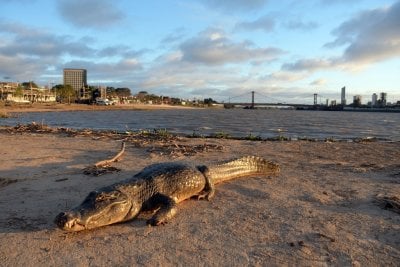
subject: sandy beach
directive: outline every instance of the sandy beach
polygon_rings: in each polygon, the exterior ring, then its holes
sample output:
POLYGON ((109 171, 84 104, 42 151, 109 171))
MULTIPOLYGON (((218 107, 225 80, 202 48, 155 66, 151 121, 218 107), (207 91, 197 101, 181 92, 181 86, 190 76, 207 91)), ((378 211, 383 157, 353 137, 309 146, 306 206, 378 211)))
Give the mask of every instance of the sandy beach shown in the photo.
POLYGON ((46 103, 20 104, 5 105, 4 103, 0 103, 0 114, 32 112, 46 112, 69 111, 96 111, 105 110, 139 110, 174 109, 192 109, 196 107, 187 106, 151 104, 122 104, 105 106, 97 105, 75 104, 46 103))
POLYGON ((121 171, 97 176, 84 175, 82 170, 100 160, 112 157, 118 151, 124 136, 35 132, 19 132, 4 127, 0 132, 1 151, 0 176, 0 266, 268 266, 400 266, 400 213, 380 200, 384 197, 400 198, 400 142, 313 142, 301 141, 279 142, 260 142, 240 140, 171 138, 126 139, 126 151, 122 160, 112 164, 121 171), (79 204, 91 190, 128 178, 149 164, 167 161, 184 161, 196 164, 209 164, 246 155, 257 155, 281 164, 281 174, 276 177, 252 177, 232 180, 217 186, 215 197, 210 201, 191 199, 180 203, 178 215, 166 225, 151 228, 145 223, 150 214, 144 214, 132 221, 82 232, 68 233, 55 227, 53 220, 58 213, 79 204))

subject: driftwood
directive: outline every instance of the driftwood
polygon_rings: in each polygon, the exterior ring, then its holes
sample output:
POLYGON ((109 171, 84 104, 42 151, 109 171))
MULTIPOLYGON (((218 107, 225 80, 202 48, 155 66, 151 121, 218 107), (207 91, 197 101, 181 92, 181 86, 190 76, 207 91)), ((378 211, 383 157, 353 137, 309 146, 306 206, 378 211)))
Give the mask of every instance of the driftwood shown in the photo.
POLYGON ((107 173, 114 172, 118 172, 121 170, 119 169, 111 166, 111 163, 118 161, 121 158, 125 151, 125 142, 123 142, 121 146, 121 150, 114 157, 110 159, 100 161, 96 163, 92 166, 86 167, 83 171, 84 174, 87 175, 99 176, 107 173))
POLYGON ((125 142, 122 142, 121 149, 117 155, 112 158, 107 160, 103 160, 98 162, 93 165, 98 168, 99 167, 109 166, 112 163, 118 161, 125 151, 125 142))

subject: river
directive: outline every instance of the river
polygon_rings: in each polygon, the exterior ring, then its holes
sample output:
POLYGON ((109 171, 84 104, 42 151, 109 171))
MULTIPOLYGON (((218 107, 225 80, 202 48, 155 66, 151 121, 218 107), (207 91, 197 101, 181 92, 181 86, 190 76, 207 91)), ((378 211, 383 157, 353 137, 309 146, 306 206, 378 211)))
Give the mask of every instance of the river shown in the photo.
POLYGON ((86 128, 101 130, 131 131, 161 129, 166 130, 173 133, 204 136, 215 134, 221 134, 236 137, 258 136, 262 138, 268 138, 282 136, 294 139, 305 138, 322 139, 331 138, 341 140, 351 140, 357 138, 376 138, 380 140, 400 141, 400 113, 333 112, 317 111, 275 110, 208 109, 178 109, 174 110, 127 110, 93 111, 43 112, 21 113, 13 118, 0 119, 0 126, 11 126, 30 123, 34 121, 55 127, 61 127, 81 129, 86 128))

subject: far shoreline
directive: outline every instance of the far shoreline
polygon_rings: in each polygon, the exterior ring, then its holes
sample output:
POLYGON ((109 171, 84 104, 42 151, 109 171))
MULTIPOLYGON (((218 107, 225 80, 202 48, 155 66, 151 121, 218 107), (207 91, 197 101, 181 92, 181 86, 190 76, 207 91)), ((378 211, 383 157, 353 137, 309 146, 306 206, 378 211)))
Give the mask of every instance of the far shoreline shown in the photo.
POLYGON ((79 111, 99 111, 122 110, 160 110, 183 109, 205 109, 202 107, 180 106, 175 105, 159 104, 124 104, 105 106, 96 105, 80 104, 73 103, 73 104, 47 103, 35 103, 31 104, 14 104, 7 106, 4 104, 0 104, 0 114, 17 113, 40 112, 56 112, 79 111))

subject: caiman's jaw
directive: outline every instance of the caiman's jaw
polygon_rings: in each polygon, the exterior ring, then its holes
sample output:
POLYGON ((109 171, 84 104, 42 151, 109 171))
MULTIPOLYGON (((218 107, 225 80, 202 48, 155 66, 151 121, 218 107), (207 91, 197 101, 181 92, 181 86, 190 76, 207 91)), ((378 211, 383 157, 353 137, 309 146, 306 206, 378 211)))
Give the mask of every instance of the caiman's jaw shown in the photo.
POLYGON ((62 212, 56 216, 55 221, 54 221, 58 227, 66 231, 79 231, 87 229, 91 229, 111 224, 128 220, 134 217, 138 211, 132 204, 125 195, 118 191, 114 191, 110 192, 91 192, 81 205, 67 212, 62 212))
POLYGON ((76 215, 70 212, 62 212, 55 217, 55 222, 59 228, 60 228, 67 231, 80 231, 86 229, 85 225, 81 223, 81 222, 76 216, 76 215))

